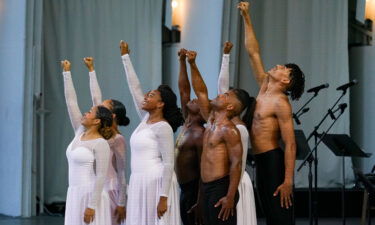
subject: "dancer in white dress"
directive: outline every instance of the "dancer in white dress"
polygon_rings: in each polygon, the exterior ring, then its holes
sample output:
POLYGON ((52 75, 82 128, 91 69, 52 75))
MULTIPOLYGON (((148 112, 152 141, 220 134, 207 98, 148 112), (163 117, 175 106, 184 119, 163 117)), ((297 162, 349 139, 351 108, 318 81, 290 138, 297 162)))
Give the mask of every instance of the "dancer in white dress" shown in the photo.
POLYGON ((111 149, 110 156, 110 164, 108 169, 108 173, 104 188, 108 193, 110 198, 111 208, 112 225, 117 225, 125 221, 126 211, 125 207, 126 201, 126 180, 125 176, 126 168, 126 146, 125 139, 118 129, 118 126, 127 126, 130 121, 126 114, 126 107, 120 102, 113 99, 109 99, 102 101, 102 95, 100 87, 97 80, 96 73, 94 69, 94 59, 91 57, 85 57, 83 60, 89 71, 91 98, 92 96, 93 106, 101 105, 110 110, 113 114, 114 118, 112 128, 114 134, 112 138, 107 141, 111 149))
POLYGON ((181 225, 181 221, 179 207, 179 200, 178 185, 174 169, 174 146, 173 133, 183 122, 182 114, 176 104, 177 100, 176 96, 168 86, 164 85, 159 86, 157 90, 150 91, 144 95, 141 88, 140 84, 129 57, 128 43, 121 41, 120 46, 122 58, 130 91, 134 101, 137 112, 142 121, 133 133, 130 140, 131 152, 131 173, 128 191, 127 212, 126 225, 181 225))
MULTIPOLYGON (((248 151, 249 135, 247 128, 251 126, 251 119, 249 119, 248 124, 243 123, 246 121, 241 121, 240 114, 232 119, 239 131, 240 131, 243 148, 242 166, 241 177, 240 183, 238 188, 240 197, 236 207, 237 211, 237 225, 257 225, 256 209, 255 202, 254 191, 252 183, 249 174, 245 171, 247 154, 248 151)), ((226 93, 229 89, 229 61, 230 57, 229 53, 233 45, 229 42, 225 42, 224 49, 222 59, 222 63, 220 72, 218 80, 218 94, 226 93)), ((248 107, 250 111, 249 113, 253 113, 255 102, 255 98, 250 98, 251 100, 243 110, 244 110, 248 107)))
POLYGON ((102 106, 92 107, 90 111, 82 115, 77 103, 77 99, 72 80, 70 70, 70 62, 66 60, 62 62, 64 83, 64 89, 67 107, 72 126, 75 133, 75 137, 69 145, 66 152, 69 168, 69 185, 67 195, 65 215, 65 225, 83 225, 88 224, 99 225, 110 224, 110 209, 108 193, 103 190, 104 184, 108 170, 110 150, 107 142, 104 138, 109 139, 112 135, 112 113, 106 108, 102 106))

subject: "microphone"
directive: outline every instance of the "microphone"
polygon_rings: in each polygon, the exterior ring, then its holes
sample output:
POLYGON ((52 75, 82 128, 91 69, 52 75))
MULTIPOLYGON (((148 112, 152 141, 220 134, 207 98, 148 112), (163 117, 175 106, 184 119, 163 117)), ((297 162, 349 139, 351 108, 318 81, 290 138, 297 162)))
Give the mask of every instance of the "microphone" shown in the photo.
POLYGON ((294 112, 293 114, 293 118, 297 124, 298 125, 302 124, 301 123, 298 117, 294 112))
POLYGON ((348 88, 357 84, 359 82, 355 79, 354 79, 348 83, 345 84, 338 87, 336 90, 340 90, 345 92, 348 88))
POLYGON ((347 103, 343 103, 338 106, 338 107, 341 111, 342 114, 344 111, 347 107, 348 106, 347 103))
POLYGON ((315 92, 317 94, 321 89, 328 88, 329 86, 329 84, 327 83, 320 85, 312 88, 308 90, 307 89, 307 93, 315 92))

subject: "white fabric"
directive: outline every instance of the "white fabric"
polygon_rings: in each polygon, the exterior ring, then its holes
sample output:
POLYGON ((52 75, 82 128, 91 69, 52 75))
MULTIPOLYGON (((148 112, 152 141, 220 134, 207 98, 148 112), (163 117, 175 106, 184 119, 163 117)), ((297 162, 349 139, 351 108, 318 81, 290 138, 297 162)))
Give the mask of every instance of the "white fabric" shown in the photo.
MULTIPOLYGON (((245 171, 246 167, 246 162, 249 144, 249 134, 247 128, 241 124, 236 125, 236 126, 240 133, 243 150, 242 159, 241 178, 238 189, 239 193, 239 200, 236 207, 237 211, 237 225, 256 225, 257 223, 256 210, 254 192, 253 186, 250 178, 248 173, 245 171)), ((221 67, 219 76, 218 81, 218 94, 224 93, 229 90, 229 64, 230 54, 223 54, 221 67)))
MULTIPOLYGON (((108 141, 111 151, 110 164, 107 177, 106 188, 109 192, 119 192, 117 200, 113 199, 116 205, 121 206, 125 206, 126 198, 126 180, 125 176, 126 166, 126 146, 125 139, 122 135, 118 134, 108 141)), ((94 106, 102 104, 102 96, 100 87, 98 83, 95 70, 89 73, 90 81, 90 90, 93 103, 94 106)))
MULTIPOLYGON (((41 99, 47 112, 45 119, 44 132, 44 146, 45 150, 44 189, 46 203, 64 202, 66 197, 66 188, 68 181, 68 165, 65 159, 65 153, 66 147, 75 135, 69 126, 61 126, 69 123, 63 93, 63 83, 61 77, 61 68, 59 62, 64 59, 68 59, 72 64, 72 72, 77 75, 73 77, 74 84, 79 91, 78 99, 82 112, 88 110, 92 105, 87 74, 87 69, 81 58, 91 56, 95 58, 96 71, 104 99, 115 97, 127 106, 133 104, 127 87, 120 58, 119 41, 124 39, 131 45, 132 58, 135 62, 134 66, 139 74, 144 74, 140 78, 144 89, 147 90, 161 83, 162 73, 161 43, 162 13, 163 0, 139 0, 135 1, 113 0, 109 1, 95 0, 85 1, 65 0, 63 1, 43 1, 43 47, 42 56, 44 61, 42 71, 41 99)), ((127 114, 131 121, 127 127, 118 127, 125 139, 129 140, 131 133, 139 123, 138 117, 134 107, 127 107, 127 114)), ((126 159, 126 166, 130 166, 129 150, 126 159)), ((127 179, 130 172, 129 167, 126 172, 127 179)), ((128 140, 126 144, 129 149, 128 140)))
POLYGON ((221 67, 218 79, 218 94, 222 94, 229 90, 230 85, 229 84, 229 65, 230 55, 228 54, 223 54, 222 59, 221 67))
POLYGON ((108 170, 109 162, 110 149, 106 140, 102 138, 91 140, 81 141, 81 137, 84 132, 84 128, 80 125, 80 118, 82 115, 78 107, 76 95, 72 81, 70 72, 63 72, 64 82, 64 89, 67 106, 72 125, 75 130, 75 137, 68 147, 66 152, 69 168, 69 184, 67 196, 65 216, 65 225, 71 225, 84 224, 83 218, 84 212, 86 208, 91 208, 95 210, 95 218, 93 224, 97 225, 110 223, 110 214, 108 193, 103 190, 108 170))
MULTIPOLYGON (((277 64, 282 64, 292 62, 300 66, 306 76, 305 90, 318 85, 326 83, 330 84, 329 88, 321 91, 318 96, 309 106, 310 110, 300 118, 302 126, 295 125, 295 129, 302 129, 307 136, 311 132, 340 94, 336 89, 340 85, 349 81, 348 60, 348 0, 334 0, 330 1, 320 0, 288 0, 282 1, 274 0, 266 1, 252 1, 250 12, 256 35, 260 45, 262 57, 266 71, 277 64)), ((336 156, 322 143, 318 149, 318 187, 337 187, 341 185, 342 175, 341 158, 336 156)), ((241 47, 238 60, 239 66, 237 83, 233 85, 245 89, 253 96, 257 96, 259 89, 251 71, 248 54, 245 48, 241 47)), ((349 133, 349 105, 344 114, 335 124, 330 133, 349 133)), ((308 166, 304 166, 301 172, 295 173, 295 183, 297 187, 308 187, 308 166)), ((347 157, 345 163, 347 184, 353 184, 354 178, 351 159, 347 157)), ((298 102, 292 102, 294 113, 311 97, 312 93, 305 93, 298 102)), ((241 20, 240 42, 233 45, 243 46, 244 36, 243 24, 241 20)), ((326 130, 332 121, 329 117, 318 132, 326 130)), ((349 103, 349 96, 345 95, 341 102, 349 103)), ((296 160, 296 169, 302 161, 296 160)), ((309 147, 314 148, 312 140, 309 147)))
POLYGON ((170 125, 164 121, 148 124, 149 114, 142 110, 141 107, 144 97, 139 81, 131 63, 129 55, 122 56, 125 72, 130 90, 139 116, 144 116, 141 122, 133 133, 130 139, 131 153, 131 173, 128 192, 127 212, 126 225, 158 225, 181 224, 179 205, 179 198, 178 185, 174 169, 174 148, 173 131, 170 125), (160 220, 157 217, 157 206, 161 196, 168 197, 168 210, 160 220))

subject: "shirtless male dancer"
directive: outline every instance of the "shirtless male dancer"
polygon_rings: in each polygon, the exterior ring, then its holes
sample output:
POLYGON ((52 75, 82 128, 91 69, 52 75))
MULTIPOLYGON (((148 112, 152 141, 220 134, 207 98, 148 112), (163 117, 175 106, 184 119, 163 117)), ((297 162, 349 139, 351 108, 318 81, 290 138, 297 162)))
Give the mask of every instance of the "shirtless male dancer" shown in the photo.
POLYGON ((236 204, 238 200, 238 187, 241 175, 242 151, 241 139, 239 131, 231 120, 233 116, 237 114, 241 111, 242 107, 241 103, 236 94, 234 89, 219 95, 211 101, 208 98, 208 91, 195 62, 197 53, 193 51, 188 51, 187 56, 191 71, 193 88, 198 99, 201 114, 207 123, 203 138, 203 149, 201 157, 201 172, 202 186, 204 194, 203 198, 203 209, 205 214, 204 221, 204 225, 236 225, 236 204))
POLYGON ((293 64, 277 65, 266 73, 260 55, 259 45, 254 32, 249 12, 249 2, 240 2, 238 6, 244 22, 245 30, 245 44, 250 60, 251 67, 256 80, 260 88, 257 99, 250 137, 257 168, 257 187, 262 205, 268 225, 291 225, 293 221, 292 198, 294 172, 296 153, 296 147, 292 115, 292 109, 288 99, 287 92, 290 95, 292 100, 299 99, 303 92, 304 88, 304 74, 297 65, 293 64), (280 138, 285 143, 285 151, 283 152, 279 146, 280 138))
POLYGON ((181 101, 181 106, 185 122, 179 135, 176 142, 176 155, 175 168, 177 179, 181 189, 180 200, 180 211, 182 220, 184 225, 199 225, 202 223, 201 212, 201 204, 196 205, 198 199, 200 182, 200 158, 202 151, 204 124, 205 122, 202 116, 201 116, 197 99, 190 100, 191 87, 188 77, 186 65, 186 49, 181 49, 178 53, 180 65, 180 70, 178 83, 181 101))

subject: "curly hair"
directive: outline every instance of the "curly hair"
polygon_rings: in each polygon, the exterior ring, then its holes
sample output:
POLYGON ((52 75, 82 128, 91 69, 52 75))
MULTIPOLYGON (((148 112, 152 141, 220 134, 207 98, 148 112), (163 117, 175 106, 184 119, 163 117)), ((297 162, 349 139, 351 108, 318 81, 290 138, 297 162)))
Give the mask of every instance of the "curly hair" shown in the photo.
POLYGON ((288 87, 287 89, 287 93, 290 95, 292 100, 298 100, 302 95, 304 91, 305 83, 305 78, 304 74, 297 64, 289 63, 284 65, 286 66, 286 67, 291 69, 290 78, 291 82, 288 87))
POLYGON ((107 140, 111 138, 114 134, 112 127, 113 120, 112 113, 110 110, 103 106, 97 106, 96 117, 98 119, 100 119, 100 126, 98 130, 101 135, 107 140))
POLYGON ((178 108, 177 103, 177 98, 175 94, 171 88, 167 85, 160 85, 157 90, 160 92, 161 97, 163 104, 164 102, 163 112, 163 116, 167 121, 172 128, 174 133, 177 129, 178 129, 178 127, 182 125, 184 122, 183 116, 180 108, 178 108))

